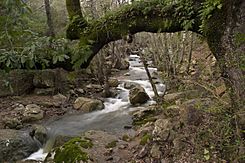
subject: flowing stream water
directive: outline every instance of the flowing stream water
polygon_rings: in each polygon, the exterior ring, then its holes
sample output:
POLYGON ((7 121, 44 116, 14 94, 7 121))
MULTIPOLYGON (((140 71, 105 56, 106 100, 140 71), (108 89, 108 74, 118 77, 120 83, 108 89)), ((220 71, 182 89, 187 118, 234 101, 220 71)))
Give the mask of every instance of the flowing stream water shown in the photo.
MULTIPOLYGON (((115 133, 119 132, 123 132, 125 126, 132 124, 132 116, 130 113, 140 108, 131 106, 129 99, 129 90, 123 87, 125 82, 130 82, 140 84, 145 89, 147 93, 151 98, 143 107, 155 103, 152 99, 154 95, 152 88, 144 68, 140 61, 140 57, 136 55, 130 55, 129 58, 130 65, 128 75, 123 75, 118 77, 120 84, 117 88, 119 90, 119 94, 114 98, 106 98, 104 104, 106 109, 85 114, 75 115, 68 115, 61 118, 57 120, 44 124, 48 131, 49 137, 54 137, 58 135, 73 136, 79 135, 83 132, 90 130, 101 130, 110 132, 115 133)), ((33 154, 26 159, 29 160, 37 160, 41 161, 44 160, 47 154, 42 147, 41 149, 33 154)), ((157 88, 159 94, 163 94, 165 90, 165 85, 160 82, 159 84, 156 84, 157 88)), ((149 70, 151 74, 158 69, 149 67, 149 70)))

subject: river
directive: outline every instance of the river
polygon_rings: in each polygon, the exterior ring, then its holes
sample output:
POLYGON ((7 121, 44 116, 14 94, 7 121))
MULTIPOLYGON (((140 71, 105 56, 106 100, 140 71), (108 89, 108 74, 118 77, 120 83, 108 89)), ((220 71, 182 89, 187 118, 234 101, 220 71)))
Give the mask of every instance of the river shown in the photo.
MULTIPOLYGON (((125 130, 123 126, 128 126, 132 124, 132 112, 140 108, 139 107, 135 107, 130 104, 129 99, 129 90, 124 88, 124 83, 127 82, 138 83, 144 88, 151 99, 145 104, 141 106, 146 107, 149 105, 156 103, 152 99, 154 95, 152 88, 144 68, 140 61, 140 57, 136 55, 130 55, 129 58, 130 67, 129 68, 128 75, 123 75, 118 77, 120 84, 117 88, 119 90, 119 94, 114 98, 106 98, 104 104, 106 109, 85 114, 75 115, 68 115, 61 118, 57 120, 44 124, 48 130, 49 137, 53 138, 58 135, 62 135, 73 136, 79 135, 83 132, 90 130, 101 130, 114 133, 122 132, 125 130)), ((33 154, 26 159, 29 160, 37 160, 41 161, 45 159, 47 153, 43 152, 43 148, 33 154)), ((163 94, 165 90, 165 85, 160 82, 156 85, 159 94, 163 94)), ((149 70, 151 74, 158 69, 149 67, 149 70)))

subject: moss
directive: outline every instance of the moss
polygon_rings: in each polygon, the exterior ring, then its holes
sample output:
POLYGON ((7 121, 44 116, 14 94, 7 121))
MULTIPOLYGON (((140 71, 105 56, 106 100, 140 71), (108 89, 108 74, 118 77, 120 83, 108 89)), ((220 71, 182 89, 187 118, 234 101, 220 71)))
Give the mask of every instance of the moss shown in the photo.
POLYGON ((175 102, 168 102, 164 101, 162 104, 162 109, 166 109, 170 106, 175 105, 175 102))
POLYGON ((78 138, 74 138, 67 142, 61 147, 56 149, 55 152, 54 161, 57 163, 69 162, 70 163, 75 163, 79 161, 82 161, 87 162, 89 158, 88 154, 81 149, 84 148, 90 148, 94 145, 92 144, 91 140, 85 139, 87 138, 83 139, 76 137, 78 138))
POLYGON ((239 46, 245 43, 245 33, 236 33, 235 36, 235 41, 237 45, 238 46, 239 46))
POLYGON ((109 143, 104 147, 108 148, 112 148, 116 147, 118 141, 116 140, 113 141, 109 143))
POLYGON ((87 138, 84 138, 82 139, 78 137, 76 138, 71 139, 68 143, 70 143, 75 144, 73 143, 78 144, 81 146, 81 147, 86 149, 94 147, 93 146, 93 144, 91 140, 87 138))
POLYGON ((57 163, 69 162, 70 163, 76 163, 78 161, 87 161, 89 158, 87 153, 82 151, 80 147, 76 144, 71 144, 64 146, 64 148, 61 148, 57 149, 54 157, 54 161, 57 163))
POLYGON ((67 80, 71 82, 74 82, 77 76, 76 72, 72 71, 73 72, 69 72, 67 76, 67 80))
POLYGON ((124 141, 128 141, 127 142, 131 140, 129 136, 126 134, 125 133, 122 137, 123 142, 124 141))
MULTIPOLYGON (((177 3, 173 4, 165 1, 154 0, 145 2, 144 1, 136 2, 131 3, 133 4, 125 5, 116 11, 112 11, 107 13, 103 16, 98 19, 92 21, 88 23, 84 20, 80 20, 81 16, 77 18, 79 20, 74 19, 68 28, 67 33, 68 37, 71 38, 78 39, 80 36, 80 44, 78 49, 79 53, 73 57, 73 63, 77 63, 76 67, 86 67, 96 53, 106 44, 112 41, 118 40, 129 33, 132 34, 143 31, 152 32, 174 32, 178 31, 183 30, 182 22, 191 19, 192 22, 193 18, 189 17, 197 12, 190 11, 182 7, 181 10, 172 10, 180 5, 184 5, 181 3, 177 3), (82 59, 79 59, 79 55, 82 59)), ((199 26, 198 24, 193 24, 193 30, 199 26)))
POLYGON ((150 134, 146 134, 141 138, 140 145, 146 145, 149 141, 151 139, 151 135, 150 134))

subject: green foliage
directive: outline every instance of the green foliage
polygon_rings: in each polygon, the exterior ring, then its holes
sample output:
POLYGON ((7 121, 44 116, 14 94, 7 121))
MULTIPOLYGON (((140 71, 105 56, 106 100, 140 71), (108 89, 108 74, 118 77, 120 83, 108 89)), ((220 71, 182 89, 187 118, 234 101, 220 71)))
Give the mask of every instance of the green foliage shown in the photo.
POLYGON ((199 14, 202 24, 201 22, 200 31, 201 33, 205 34, 205 27, 207 20, 208 20, 212 17, 212 13, 216 10, 218 9, 219 11, 222 7, 222 0, 205 0, 204 4, 203 2, 202 5, 202 6, 199 12, 199 14))
POLYGON ((176 11, 176 17, 178 17, 181 19, 178 19, 179 22, 186 31, 189 29, 191 29, 194 23, 193 14, 194 16, 193 2, 188 0, 179 0, 177 6, 179 6, 175 9, 176 11))
POLYGON ((0 49, 0 68, 9 69, 14 69, 25 68, 29 69, 38 68, 44 68, 50 65, 51 64, 56 64, 57 62, 61 62, 69 58, 68 54, 69 50, 68 45, 68 41, 64 39, 55 39, 48 37, 45 36, 41 37, 37 35, 32 35, 30 41, 24 43, 21 47, 9 49, 0 49))
POLYGON ((91 49, 91 45, 80 45, 77 47, 75 47, 73 51, 72 62, 74 64, 73 68, 75 69, 79 69, 82 64, 88 60, 92 53, 91 49))
POLYGON ((53 64, 64 61, 70 58, 68 55, 70 51, 68 44, 69 44, 68 40, 61 38, 53 38, 45 36, 37 29, 33 29, 37 26, 32 24, 38 24, 37 17, 35 14, 33 19, 33 14, 31 10, 26 3, 21 0, 4 0, 0 2, 0 38, 0 69, 5 69, 5 70, 25 68, 26 69, 37 69, 45 68, 53 64))
POLYGON ((87 162, 89 158, 88 154, 82 150, 82 148, 86 148, 84 149, 91 148, 93 145, 93 143, 88 139, 74 138, 72 139, 66 143, 61 147, 57 149, 56 149, 55 153, 54 160, 56 163, 61 163, 65 162, 74 163, 81 161, 87 162))

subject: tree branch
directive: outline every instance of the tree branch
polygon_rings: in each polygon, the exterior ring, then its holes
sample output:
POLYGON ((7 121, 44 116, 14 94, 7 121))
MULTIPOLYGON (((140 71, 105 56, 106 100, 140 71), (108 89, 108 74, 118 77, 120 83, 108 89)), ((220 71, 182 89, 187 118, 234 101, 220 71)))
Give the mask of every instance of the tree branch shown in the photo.
POLYGON ((153 0, 151 1, 143 1, 135 2, 131 4, 123 6, 117 11, 113 11, 100 18, 89 23, 85 26, 80 27, 79 23, 73 22, 71 24, 67 31, 69 39, 75 39, 80 38, 80 43, 79 47, 80 51, 73 59, 73 62, 81 64, 81 67, 87 67, 92 59, 102 47, 112 41, 119 40, 124 36, 128 34, 134 34, 142 31, 155 33, 160 32, 175 32, 189 29, 187 30, 193 31, 198 33, 200 24, 200 21, 198 15, 198 11, 200 8, 202 0, 191 2, 180 1, 169 4, 163 0, 153 0), (76 56, 80 54, 80 58, 76 56))

